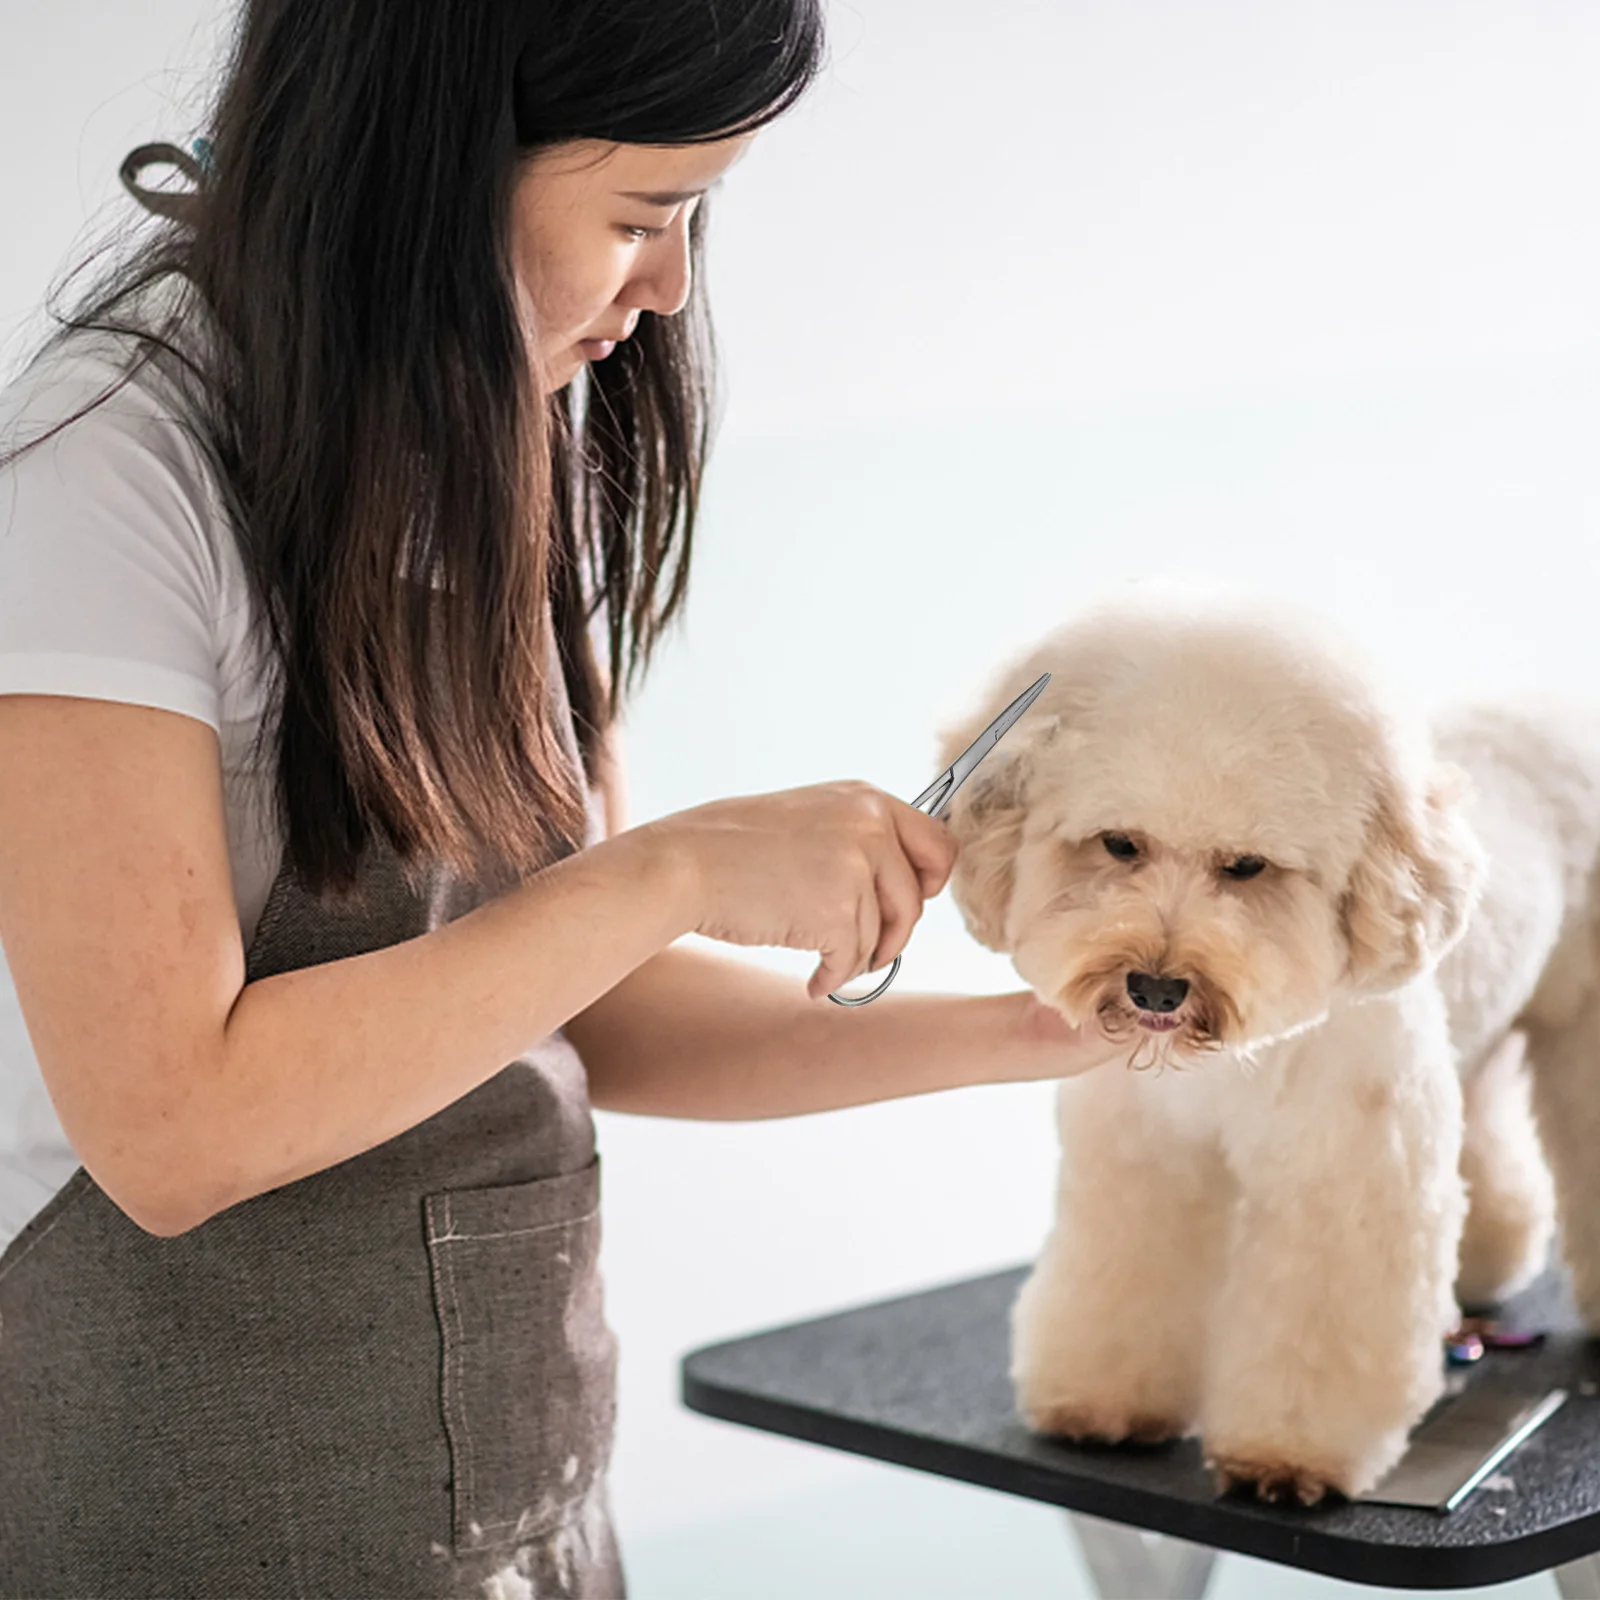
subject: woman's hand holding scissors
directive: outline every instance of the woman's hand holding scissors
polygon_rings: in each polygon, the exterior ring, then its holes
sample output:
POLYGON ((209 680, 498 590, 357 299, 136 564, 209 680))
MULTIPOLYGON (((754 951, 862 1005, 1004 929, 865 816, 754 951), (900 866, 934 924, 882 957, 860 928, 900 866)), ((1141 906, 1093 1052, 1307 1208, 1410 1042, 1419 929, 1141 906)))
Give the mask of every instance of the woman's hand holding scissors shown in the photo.
POLYGON ((861 1005, 887 989, 925 900, 942 891, 959 851, 949 830, 937 822, 955 791, 1041 692, 1050 677, 1046 674, 1013 702, 935 782, 909 805, 862 781, 844 780, 760 795, 717 800, 646 824, 689 863, 699 915, 693 931, 722 942, 816 950, 822 961, 806 985, 812 1000, 827 994, 841 1005, 861 1005), (854 976, 879 969, 892 959, 895 966, 878 989, 856 999, 834 993, 854 976))
POLYGON ((806 986, 814 1000, 902 950, 928 898, 945 887, 958 850, 949 829, 866 782, 843 780, 771 793, 722 799, 673 814, 645 826, 670 838, 672 847, 690 862, 699 917, 692 931, 726 943, 817 951, 822 960, 806 986))

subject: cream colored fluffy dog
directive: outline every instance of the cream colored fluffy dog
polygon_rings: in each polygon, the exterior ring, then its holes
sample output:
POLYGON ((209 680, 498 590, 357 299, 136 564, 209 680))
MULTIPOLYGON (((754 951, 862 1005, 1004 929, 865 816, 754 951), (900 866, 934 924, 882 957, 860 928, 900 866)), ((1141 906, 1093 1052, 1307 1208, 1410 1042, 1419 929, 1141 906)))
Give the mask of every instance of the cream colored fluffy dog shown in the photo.
POLYGON ((1442 1341, 1464 1303, 1489 1302, 1521 1286, 1543 1265, 1557 1214, 1581 1309, 1600 1332, 1600 971, 1596 946, 1600 841, 1600 718, 1579 712, 1472 707, 1428 726, 1392 703, 1350 647, 1275 601, 1133 595, 1059 629, 1000 675, 970 717, 940 732, 946 762, 1042 671, 1053 682, 959 793, 947 817, 962 846, 951 888, 971 932, 1074 1024, 1095 1024, 1128 1047, 1127 1071, 1113 1064, 1060 1086, 1062 1164, 1055 1226, 1014 1310, 1014 1378, 1023 1417, 1040 1433, 1148 1442, 1197 1431, 1219 1481, 1313 1502, 1330 1489, 1354 1496, 1372 1486, 1402 1454, 1408 1431, 1442 1391, 1442 1341))

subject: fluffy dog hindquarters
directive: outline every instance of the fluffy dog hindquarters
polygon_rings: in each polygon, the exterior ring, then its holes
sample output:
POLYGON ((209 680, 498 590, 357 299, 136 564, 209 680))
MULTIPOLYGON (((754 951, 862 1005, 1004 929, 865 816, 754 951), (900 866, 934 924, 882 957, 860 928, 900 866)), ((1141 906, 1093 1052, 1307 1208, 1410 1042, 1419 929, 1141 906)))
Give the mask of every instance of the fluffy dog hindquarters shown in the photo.
POLYGON ((1442 960, 1436 979, 1448 1003, 1466 1087, 1468 1171, 1472 1178, 1472 1210, 1462 1248, 1462 1299, 1492 1301, 1522 1286, 1542 1262, 1555 1222, 1577 1305, 1591 1333, 1600 1334, 1600 1058, 1600 706, 1547 701, 1539 704, 1466 706, 1438 720, 1437 748, 1473 779, 1472 824, 1489 849, 1490 869, 1482 903, 1469 934, 1442 960))
POLYGON ((1554 1231, 1555 1191, 1534 1120, 1526 1058, 1526 1035, 1513 1029, 1477 1067, 1463 1072, 1464 1123, 1461 1170, 1470 1200, 1456 1280, 1457 1299, 1463 1308, 1487 1308, 1527 1287, 1546 1264, 1554 1231))

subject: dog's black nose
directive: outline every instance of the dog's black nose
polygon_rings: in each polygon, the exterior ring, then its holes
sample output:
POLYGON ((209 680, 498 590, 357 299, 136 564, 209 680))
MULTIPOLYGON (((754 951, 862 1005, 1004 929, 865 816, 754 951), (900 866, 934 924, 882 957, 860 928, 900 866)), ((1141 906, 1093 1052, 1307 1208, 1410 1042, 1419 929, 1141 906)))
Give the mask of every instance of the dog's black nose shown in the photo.
POLYGON ((1189 990, 1189 982, 1181 978, 1161 977, 1142 972, 1129 972, 1126 981, 1127 993, 1139 1009, 1155 1013, 1171 1013, 1182 1004, 1189 990))

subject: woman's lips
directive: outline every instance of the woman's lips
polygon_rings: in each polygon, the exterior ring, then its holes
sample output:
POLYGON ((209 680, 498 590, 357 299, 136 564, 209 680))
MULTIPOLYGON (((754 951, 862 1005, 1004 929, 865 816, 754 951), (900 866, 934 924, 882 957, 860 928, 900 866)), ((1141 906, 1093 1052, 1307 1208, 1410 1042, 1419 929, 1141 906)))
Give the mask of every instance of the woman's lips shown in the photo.
POLYGON ((617 341, 599 339, 581 340, 577 346, 586 361, 602 361, 611 355, 615 348, 617 341))

